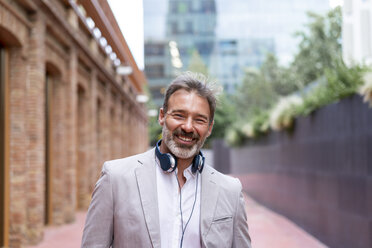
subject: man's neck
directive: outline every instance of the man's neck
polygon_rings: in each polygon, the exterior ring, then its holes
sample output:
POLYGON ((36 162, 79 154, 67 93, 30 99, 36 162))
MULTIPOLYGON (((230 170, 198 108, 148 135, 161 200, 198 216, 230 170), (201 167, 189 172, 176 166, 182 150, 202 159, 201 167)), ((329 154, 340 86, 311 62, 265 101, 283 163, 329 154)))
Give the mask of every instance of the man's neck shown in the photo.
POLYGON ((177 158, 177 177, 179 182, 180 188, 186 183, 186 179, 183 174, 185 169, 188 167, 189 167, 193 160, 193 158, 185 159, 183 159, 177 158))

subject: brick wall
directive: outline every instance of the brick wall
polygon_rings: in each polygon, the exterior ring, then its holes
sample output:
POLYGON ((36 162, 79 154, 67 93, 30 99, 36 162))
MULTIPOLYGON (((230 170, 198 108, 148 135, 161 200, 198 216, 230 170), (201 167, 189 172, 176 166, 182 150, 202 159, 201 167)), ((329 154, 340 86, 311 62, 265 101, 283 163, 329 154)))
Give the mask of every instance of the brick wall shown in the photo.
POLYGON ((136 90, 129 91, 129 87, 118 88, 117 85, 131 84, 131 80, 116 75, 112 64, 105 54, 100 52, 92 36, 90 40, 77 38, 82 31, 88 38, 86 30, 81 30, 80 25, 76 25, 78 19, 76 14, 66 1, 55 0, 47 3, 41 0, 25 1, 14 1, 0 0, 0 41, 9 55, 8 75, 9 93, 9 155, 9 179, 10 197, 6 203, 9 208, 9 231, 6 242, 0 245, 17 248, 37 243, 42 239, 45 225, 58 225, 74 221, 75 211, 79 209, 86 210, 89 204, 92 190, 101 170, 102 163, 106 160, 126 156, 147 150, 147 119, 144 105, 135 101, 136 90), (49 102, 47 102, 46 84, 51 89, 49 102), (47 103, 50 108, 49 121, 47 125, 47 103), (60 17, 69 15, 69 22, 60 17), (106 56, 105 61, 96 58, 106 56))

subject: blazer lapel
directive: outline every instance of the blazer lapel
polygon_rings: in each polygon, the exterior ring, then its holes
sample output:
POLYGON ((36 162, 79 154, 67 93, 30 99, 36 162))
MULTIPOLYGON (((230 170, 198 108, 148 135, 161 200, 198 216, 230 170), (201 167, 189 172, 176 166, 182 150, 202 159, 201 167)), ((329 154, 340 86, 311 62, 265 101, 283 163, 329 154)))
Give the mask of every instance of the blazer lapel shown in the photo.
POLYGON ((219 186, 215 183, 214 178, 214 171, 207 166, 205 166, 202 173, 201 184, 202 185, 201 192, 201 230, 202 239, 204 240, 211 226, 213 219, 217 203, 219 192, 219 186))
POLYGON ((137 161, 143 165, 136 169, 136 178, 141 200, 141 202, 146 223, 153 247, 160 247, 160 230, 158 204, 156 185, 155 159, 154 157, 155 155, 154 148, 146 153, 144 159, 137 161))

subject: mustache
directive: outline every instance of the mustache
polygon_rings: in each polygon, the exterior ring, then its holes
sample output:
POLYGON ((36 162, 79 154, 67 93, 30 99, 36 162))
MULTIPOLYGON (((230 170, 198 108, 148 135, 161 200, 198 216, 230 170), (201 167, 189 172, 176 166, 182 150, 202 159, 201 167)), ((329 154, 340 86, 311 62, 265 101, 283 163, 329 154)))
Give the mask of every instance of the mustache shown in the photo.
POLYGON ((174 135, 179 135, 194 139, 199 139, 200 137, 197 133, 193 132, 185 132, 184 130, 180 129, 176 129, 173 134, 174 135))

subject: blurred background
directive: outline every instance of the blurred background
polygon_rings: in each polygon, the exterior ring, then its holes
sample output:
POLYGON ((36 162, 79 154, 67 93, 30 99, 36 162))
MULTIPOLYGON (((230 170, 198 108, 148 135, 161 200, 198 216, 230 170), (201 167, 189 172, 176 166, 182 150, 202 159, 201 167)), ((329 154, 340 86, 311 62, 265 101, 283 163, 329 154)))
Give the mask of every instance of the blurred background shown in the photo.
POLYGON ((223 89, 217 106, 213 131, 205 146, 207 161, 218 170, 239 178, 246 194, 247 213, 254 247, 372 247, 372 93, 372 2, 368 0, 261 0, 146 0, 140 1, 94 0, 0 0, 0 220, 0 247, 79 247, 85 215, 95 183, 99 176, 102 163, 106 160, 129 156, 150 149, 161 136, 161 128, 156 119, 167 85, 184 70, 203 73, 223 89))

